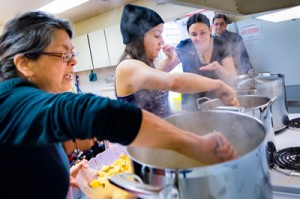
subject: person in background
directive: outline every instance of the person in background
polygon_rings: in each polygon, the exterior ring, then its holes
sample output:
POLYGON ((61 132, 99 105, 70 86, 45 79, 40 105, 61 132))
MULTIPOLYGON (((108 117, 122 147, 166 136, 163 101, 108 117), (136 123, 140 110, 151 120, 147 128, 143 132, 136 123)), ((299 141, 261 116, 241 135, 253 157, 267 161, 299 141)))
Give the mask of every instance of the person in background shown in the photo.
POLYGON ((66 141, 62 143, 62 146, 68 157, 69 162, 71 167, 72 166, 84 159, 89 160, 94 157, 98 154, 102 152, 106 149, 103 142, 100 142, 94 138, 92 139, 83 139, 85 140, 78 139, 74 139, 66 141))
POLYGON ((236 152, 224 136, 220 133, 218 134, 222 142, 222 146, 218 146, 217 140, 212 133, 201 136, 178 128, 151 113, 131 105, 92 94, 76 94, 69 92, 73 78, 76 53, 73 51, 72 36, 72 28, 70 22, 40 11, 30 11, 18 15, 7 22, 0 37, 0 155, 1 159, 0 180, 0 191, 2 195, 10 198, 51 199, 64 199, 68 191, 70 182, 76 184, 75 178, 81 166, 86 166, 86 161, 69 169, 68 159, 62 147, 61 143, 68 140, 77 139, 90 139, 94 138, 132 146, 164 148, 177 151, 197 160, 209 163, 216 163, 236 158, 236 152))
MULTIPOLYGON (((176 54, 173 47, 168 45, 163 46, 163 50, 166 55, 166 57, 159 66, 160 69, 166 71, 170 71, 181 62, 183 71, 184 72, 192 73, 215 79, 220 79, 222 80, 236 75, 236 72, 230 50, 227 46, 223 45, 224 42, 217 38, 213 38, 211 35, 212 32, 209 19, 204 15, 200 13, 196 13, 189 18, 187 22, 187 30, 190 38, 181 41, 176 47, 176 54)), ((182 94, 182 107, 184 110, 191 111, 197 109, 196 99, 203 97, 215 98, 217 96, 212 92, 198 92, 193 94, 182 94)))
MULTIPOLYGON (((70 166, 72 166, 80 161, 84 159, 88 160, 94 157, 99 153, 103 152, 105 150, 104 143, 99 142, 97 139, 93 138, 91 139, 83 139, 85 140, 79 139, 74 139, 66 141, 62 143, 62 146, 67 155, 69 160, 70 166)), ((79 76, 76 75, 76 80, 75 85, 77 89, 77 91, 76 92, 74 88, 72 85, 70 92, 77 93, 82 93, 79 86, 79 76)))
POLYGON ((213 19, 213 25, 215 32, 215 38, 219 38, 225 41, 230 47, 231 53, 233 57, 235 67, 238 75, 245 74, 247 74, 249 70, 253 68, 243 40, 241 36, 237 33, 232 32, 227 30, 227 25, 231 23, 230 19, 224 14, 216 14, 213 19))
POLYGON ((124 44, 126 45, 124 52, 120 59, 120 61, 116 68, 115 75, 115 87, 117 99, 127 103, 131 103, 137 106, 145 109, 161 117, 166 117, 172 114, 169 107, 168 96, 168 91, 173 91, 183 93, 195 93, 207 91, 214 91, 219 98, 226 104, 235 106, 239 104, 236 98, 235 91, 220 80, 211 79, 197 74, 189 73, 170 73, 157 69, 154 65, 154 59, 158 57, 158 54, 164 44, 162 36, 164 26, 162 18, 154 11, 145 7, 127 4, 123 10, 120 26, 124 44))

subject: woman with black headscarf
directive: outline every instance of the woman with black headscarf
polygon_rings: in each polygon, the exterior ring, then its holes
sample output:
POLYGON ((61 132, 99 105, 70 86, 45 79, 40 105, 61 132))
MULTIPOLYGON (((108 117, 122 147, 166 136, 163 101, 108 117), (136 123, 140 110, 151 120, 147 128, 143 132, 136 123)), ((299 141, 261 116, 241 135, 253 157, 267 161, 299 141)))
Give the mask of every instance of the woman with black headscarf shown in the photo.
MULTIPOLYGON (((234 106, 239 104, 236 98, 235 91, 220 80, 211 79, 197 74, 187 73, 168 73, 157 69, 154 64, 154 59, 158 57, 158 54, 164 44, 162 36, 164 21, 156 12, 150 9, 143 7, 129 4, 125 6, 123 12, 121 20, 121 31, 123 38, 123 43, 126 44, 125 50, 116 69, 115 76, 116 97, 120 100, 137 106, 145 109, 161 117, 165 117, 171 114, 168 101, 168 91, 172 91, 191 94, 207 91, 214 91, 217 97, 219 97, 225 104, 234 106)), ((196 103, 196 99, 193 103, 196 103)))

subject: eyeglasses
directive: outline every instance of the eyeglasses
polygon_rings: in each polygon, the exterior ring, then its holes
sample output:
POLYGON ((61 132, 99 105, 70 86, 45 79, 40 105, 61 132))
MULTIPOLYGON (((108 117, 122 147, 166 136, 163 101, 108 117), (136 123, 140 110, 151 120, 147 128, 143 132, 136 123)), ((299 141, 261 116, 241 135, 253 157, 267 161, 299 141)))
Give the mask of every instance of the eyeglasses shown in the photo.
POLYGON ((64 62, 69 62, 71 59, 79 54, 78 52, 63 53, 49 52, 42 52, 40 53, 46 55, 50 56, 61 57, 64 62))
POLYGON ((213 25, 218 26, 224 26, 226 24, 223 22, 219 22, 221 23, 216 23, 213 25))

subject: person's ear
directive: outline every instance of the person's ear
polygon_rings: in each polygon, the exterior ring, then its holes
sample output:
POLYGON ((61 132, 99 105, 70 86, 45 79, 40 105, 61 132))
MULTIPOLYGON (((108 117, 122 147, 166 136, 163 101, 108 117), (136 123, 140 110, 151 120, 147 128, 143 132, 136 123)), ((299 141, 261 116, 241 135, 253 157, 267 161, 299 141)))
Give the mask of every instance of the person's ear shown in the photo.
POLYGON ((14 60, 13 60, 16 67, 19 72, 24 76, 28 78, 30 78, 32 75, 32 70, 27 57, 23 54, 17 54, 14 58, 14 60))

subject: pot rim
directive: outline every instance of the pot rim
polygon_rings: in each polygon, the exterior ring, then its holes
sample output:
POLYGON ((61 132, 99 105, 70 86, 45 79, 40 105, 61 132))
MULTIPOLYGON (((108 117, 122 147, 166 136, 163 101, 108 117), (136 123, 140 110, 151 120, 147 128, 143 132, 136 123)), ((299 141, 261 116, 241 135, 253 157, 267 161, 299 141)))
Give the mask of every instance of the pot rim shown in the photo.
MULTIPOLYGON (((248 107, 246 108, 241 106, 238 107, 243 108, 246 110, 252 110, 254 109, 267 107, 272 99, 269 98, 269 97, 261 95, 239 95, 238 94, 237 99, 242 98, 255 98, 266 99, 267 101, 266 103, 253 107, 248 107)), ((200 104, 198 104, 198 108, 202 111, 207 110, 209 111, 213 109, 203 109, 203 106, 207 105, 205 104, 213 103, 221 100, 219 99, 213 99, 209 100, 200 104)), ((228 107, 233 107, 231 106, 230 106, 222 105, 228 107)), ((216 108, 215 106, 214 108, 216 108)))
MULTIPOLYGON (((156 148, 151 149, 142 147, 126 146, 125 149, 128 156, 130 157, 131 161, 133 161, 144 166, 146 166, 152 168, 171 171, 185 171, 188 169, 202 169, 207 170, 213 168, 218 171, 218 168, 231 168, 236 166, 238 162, 243 161, 249 156, 254 155, 253 153, 257 153, 258 148, 260 148, 263 143, 266 142, 267 138, 267 132, 265 127, 262 121, 257 118, 244 113, 239 112, 235 112, 224 110, 211 110, 209 111, 200 111, 203 112, 214 112, 218 113, 218 112, 223 114, 225 113, 229 114, 240 115, 251 120, 255 120, 264 130, 264 136, 262 140, 254 148, 250 150, 246 153, 233 160, 207 165, 183 168, 168 168, 150 164, 146 163, 144 163, 131 155, 130 151, 128 151, 130 148, 139 150, 137 149, 155 150, 170 151, 172 150, 162 149, 154 149, 156 148)), ((182 114, 199 113, 199 111, 195 112, 190 112, 180 113, 182 114)), ((174 117, 177 115, 172 115, 168 117, 174 117)))

